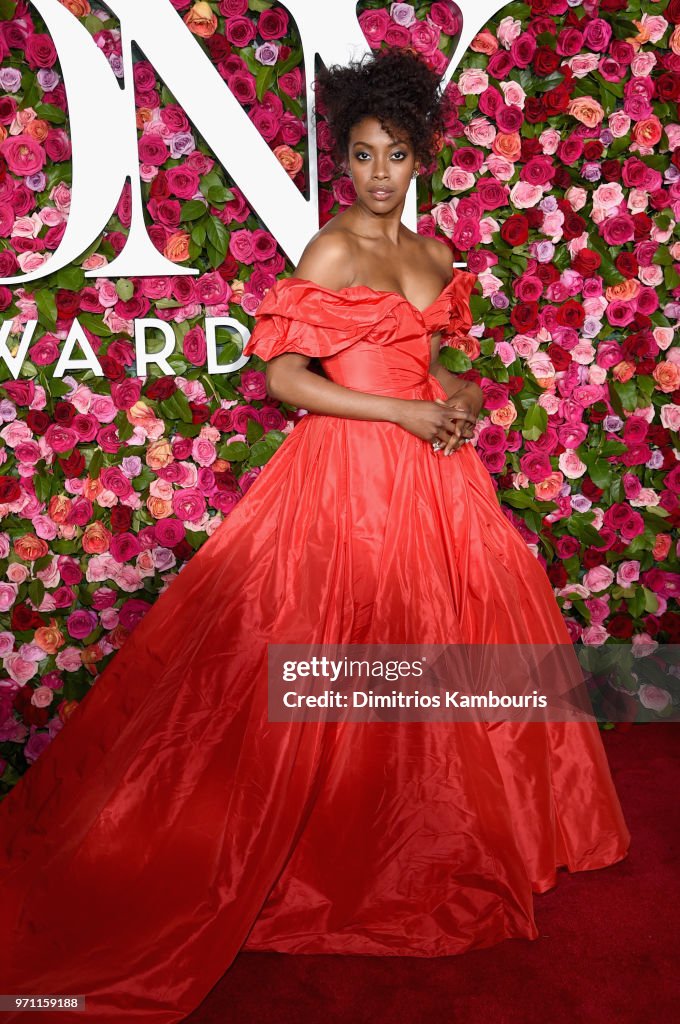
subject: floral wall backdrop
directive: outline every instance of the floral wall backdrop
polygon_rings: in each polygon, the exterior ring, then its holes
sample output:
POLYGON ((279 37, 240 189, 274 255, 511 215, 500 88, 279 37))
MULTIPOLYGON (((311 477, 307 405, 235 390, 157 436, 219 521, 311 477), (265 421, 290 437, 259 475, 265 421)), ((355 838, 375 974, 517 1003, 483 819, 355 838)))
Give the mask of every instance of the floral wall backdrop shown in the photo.
MULTIPOLYGON (((435 164, 419 183, 419 232, 440 237, 479 277, 470 337, 442 351, 446 366, 483 386, 486 400, 474 443, 498 490, 503 509, 547 569, 575 644, 596 649, 626 645, 634 658, 653 660, 680 641, 678 594, 680 359, 676 333, 680 312, 680 0, 537 1, 508 4, 475 38, 448 88, 456 104, 435 164)), ((129 190, 124 191, 105 232, 77 264, 25 286, 0 287, 0 321, 11 321, 8 348, 14 353, 27 320, 39 322, 19 379, 0 366, 0 791, 11 788, 58 731, 154 600, 230 512, 304 413, 267 397, 262 363, 255 356, 236 374, 208 375, 204 317, 230 315, 252 328, 260 300, 277 278, 293 272, 271 234, 200 138, 150 64, 138 52, 134 69, 140 166, 150 237, 172 262, 201 268, 198 278, 85 279, 83 271, 101 269, 123 248, 130 219, 129 190), (175 331, 174 376, 134 376, 133 320, 149 315, 164 319, 175 331), (83 327, 105 373, 102 378, 85 371, 54 379, 54 365, 75 316, 83 327)), ((57 249, 67 223, 71 193, 71 157, 67 106, 57 53, 35 9, 23 0, 0 0, 0 278, 36 269, 57 249)), ((169 0, 297 186, 306 189, 305 71, 297 27, 283 5, 262 0, 169 0)), ((384 3, 358 3, 357 16, 369 46, 408 45, 444 72, 462 23, 452 2, 384 3)), ((97 0, 59 0, 86 26, 120 78, 122 67, 118 21, 97 0)), ((353 200, 353 188, 331 162, 329 132, 322 117, 318 127, 321 222, 353 200)), ((669 716, 678 692, 646 682, 636 692, 642 711, 669 716)), ((238 345, 226 340, 220 362, 236 359, 238 345)))

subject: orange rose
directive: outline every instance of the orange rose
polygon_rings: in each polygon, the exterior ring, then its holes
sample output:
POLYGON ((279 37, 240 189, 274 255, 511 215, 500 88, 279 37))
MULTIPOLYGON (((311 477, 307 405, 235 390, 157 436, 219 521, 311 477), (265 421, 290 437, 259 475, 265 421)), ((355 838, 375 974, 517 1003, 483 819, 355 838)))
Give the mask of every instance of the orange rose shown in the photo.
POLYGON ((496 425, 507 428, 517 419, 517 411, 513 402, 509 401, 506 405, 490 411, 489 416, 489 420, 496 425))
POLYGON ((663 129, 660 121, 655 115, 639 121, 634 126, 632 130, 632 136, 635 142, 642 146, 654 146, 660 141, 663 129))
POLYGON ((492 54, 498 50, 499 44, 496 37, 486 28, 475 36, 470 44, 470 49, 476 52, 488 55, 492 54))
POLYGON ((663 561, 666 557, 670 549, 671 543, 671 538, 670 534, 662 534, 657 534, 652 552, 653 558, 657 561, 663 561))
POLYGON ((43 142, 47 137, 49 130, 49 126, 47 122, 41 119, 37 118, 27 124, 24 130, 24 134, 39 142, 43 142))
POLYGON ((478 339, 469 335, 459 337, 454 337, 448 338, 444 336, 444 344, 463 352, 473 361, 479 356, 481 351, 478 339))
POLYGON ((94 502, 104 488, 99 479, 93 479, 86 477, 83 483, 82 495, 92 502, 94 502))
POLYGON ((50 626, 40 627, 34 632, 34 642, 43 650, 48 654, 54 655, 65 643, 65 639, 63 634, 57 625, 55 619, 50 619, 50 626))
POLYGON ((274 148, 274 154, 291 178, 295 176, 301 169, 303 165, 303 159, 300 153, 297 152, 287 145, 283 144, 274 148))
POLYGON ((46 541, 32 534, 27 534, 25 537, 17 538, 14 544, 14 550, 19 557, 27 561, 34 561, 43 557, 48 554, 49 548, 46 541))
POLYGON ((199 0, 184 17, 184 22, 193 34, 206 39, 215 33, 218 24, 217 19, 211 8, 209 3, 199 0))
POLYGON ((493 152, 513 162, 517 160, 521 154, 521 136, 517 133, 506 133, 498 132, 493 140, 491 148, 493 152))
POLYGON ((605 291, 605 296, 608 301, 618 299, 623 301, 627 301, 635 297, 639 290, 639 283, 632 279, 626 281, 609 287, 605 291))
POLYGON ((173 511, 171 502, 164 499, 155 497, 151 495, 146 499, 146 507, 153 518, 158 520, 171 516, 173 511))
POLYGON ((152 120, 153 112, 148 108, 139 107, 136 112, 136 125, 138 130, 143 131, 145 124, 152 120))
POLYGON ((564 480, 563 474, 559 471, 553 471, 543 480, 535 484, 535 496, 540 500, 552 501, 556 498, 563 484, 564 480))
POLYGON ((67 523, 72 505, 72 500, 64 495, 55 495, 50 500, 48 506, 48 512, 49 516, 55 523, 62 524, 67 523))
POLYGON ((604 117, 604 109, 593 97, 583 96, 571 100, 568 106, 567 111, 569 114, 588 127, 593 128, 600 124, 604 117))
POLYGON ((612 370, 613 378, 623 383, 624 383, 631 379, 635 371, 635 365, 624 360, 615 365, 612 370))
POLYGON ((110 545, 111 534, 101 522, 97 521, 88 525, 85 530, 82 539, 82 546, 84 551, 88 554, 101 554, 108 550, 110 545))
POLYGON ((160 423, 160 432, 162 432, 162 421, 158 419, 148 405, 142 401, 137 401, 127 412, 127 417, 131 425, 139 427, 148 433, 152 433, 160 423))
POLYGON ((79 705, 80 702, 75 700, 62 700, 58 708, 58 716, 62 722, 65 722, 76 709, 79 705))
POLYGON ((236 304, 240 304, 242 296, 245 290, 245 283, 242 281, 236 280, 230 283, 231 292, 230 301, 236 304))
POLYGON ((669 39, 669 47, 675 55, 680 55, 680 24, 675 27, 669 39))
POLYGON ((98 674, 96 671, 96 666, 103 656, 103 651, 99 643, 95 643, 81 651, 81 659, 84 666, 93 674, 98 674))
POLYGON ((652 374, 657 383, 659 390, 665 393, 671 393, 677 390, 680 385, 680 365, 668 361, 664 361, 657 364, 652 374))
POLYGON ((166 258, 173 262, 179 263, 188 260, 190 236, 187 232, 179 231, 170 236, 166 244, 164 251, 166 258))
POLYGON ((91 12, 91 8, 89 0, 60 0, 61 4, 68 9, 71 13, 77 17, 83 17, 89 15, 91 12))
POLYGON ((167 438, 162 438, 149 445, 147 449, 145 459, 148 466, 155 472, 162 468, 166 467, 174 461, 174 457, 171 444, 167 438))

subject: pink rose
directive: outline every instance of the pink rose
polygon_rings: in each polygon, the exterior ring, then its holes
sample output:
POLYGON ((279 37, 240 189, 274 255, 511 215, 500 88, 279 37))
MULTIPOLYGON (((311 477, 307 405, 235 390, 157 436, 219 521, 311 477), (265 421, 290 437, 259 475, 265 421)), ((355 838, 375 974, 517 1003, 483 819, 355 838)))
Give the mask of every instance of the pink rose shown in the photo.
POLYGON ((12 173, 23 177, 36 173, 41 170, 45 163, 46 159, 45 151, 42 145, 29 136, 20 135, 6 139, 0 147, 0 152, 5 159, 9 169, 12 173))

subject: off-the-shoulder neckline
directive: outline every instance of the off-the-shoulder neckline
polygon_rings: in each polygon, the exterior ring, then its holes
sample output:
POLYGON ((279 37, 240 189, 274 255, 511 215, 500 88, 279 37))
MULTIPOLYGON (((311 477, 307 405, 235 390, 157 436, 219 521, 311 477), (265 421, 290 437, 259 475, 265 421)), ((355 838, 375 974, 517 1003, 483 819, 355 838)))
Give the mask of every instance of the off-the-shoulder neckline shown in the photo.
POLYGON ((470 274, 469 270, 456 273, 456 268, 453 268, 451 279, 446 283, 438 295, 425 309, 421 309, 400 292, 391 290, 378 290, 366 285, 352 285, 337 289, 332 289, 305 278, 295 276, 279 279, 275 284, 280 285, 286 282, 305 284, 332 295, 339 295, 359 291, 367 292, 378 295, 398 298, 407 304, 423 318, 433 307, 437 305, 461 274, 470 274))

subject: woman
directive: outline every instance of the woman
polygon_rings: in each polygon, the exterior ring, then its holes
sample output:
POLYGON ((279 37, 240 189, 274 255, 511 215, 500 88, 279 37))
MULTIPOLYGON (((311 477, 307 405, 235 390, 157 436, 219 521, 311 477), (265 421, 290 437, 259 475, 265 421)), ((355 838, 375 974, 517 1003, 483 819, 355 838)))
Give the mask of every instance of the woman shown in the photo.
POLYGON ((432 154, 442 110, 435 77, 414 55, 393 51, 367 64, 325 71, 319 81, 330 122, 355 182, 357 201, 311 240, 293 278, 279 281, 266 293, 246 351, 265 359, 271 395, 308 410, 231 514, 158 599, 47 749, 0 807, 0 925, 14 946, 0 967, 2 992, 85 995, 86 1011, 61 1011, 65 1021, 179 1021, 197 1006, 240 950, 434 956, 484 947, 509 937, 536 939, 532 896, 555 885, 560 865, 574 871, 603 867, 624 858, 630 840, 595 723, 306 720, 268 714, 267 655, 274 644, 565 644, 571 644, 547 575, 499 507, 491 479, 468 440, 481 407, 481 392, 449 375, 436 360, 441 340, 469 330, 472 274, 452 272, 447 246, 410 233, 399 221, 410 177, 432 154), (325 378, 307 369, 311 359, 320 359, 325 378))

